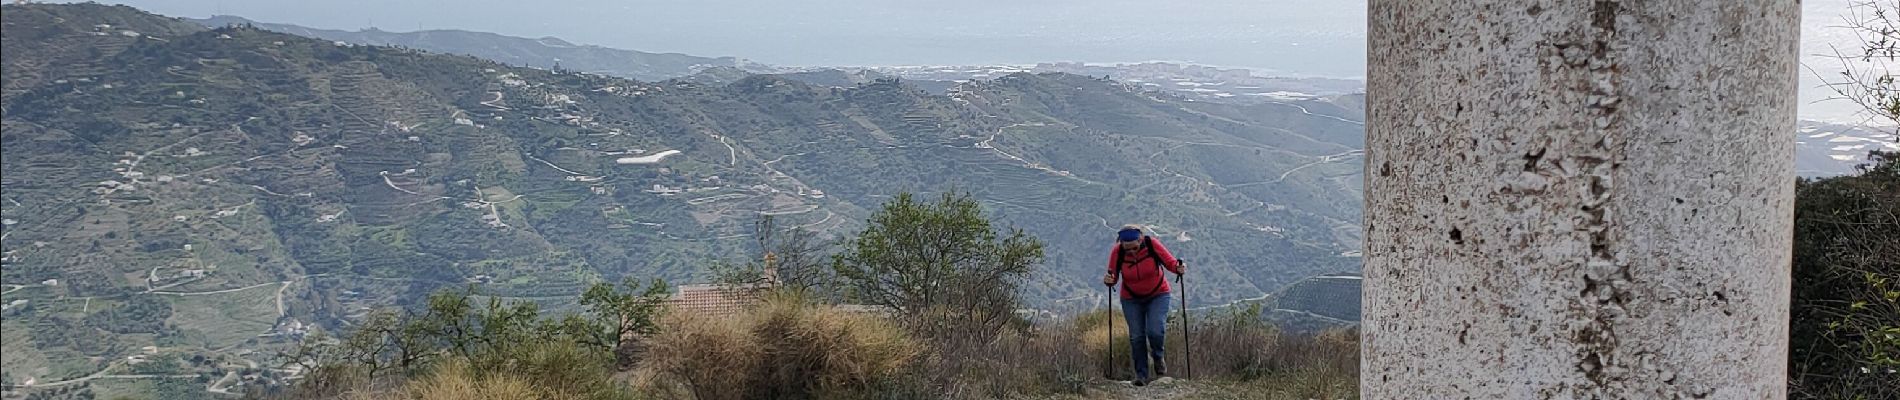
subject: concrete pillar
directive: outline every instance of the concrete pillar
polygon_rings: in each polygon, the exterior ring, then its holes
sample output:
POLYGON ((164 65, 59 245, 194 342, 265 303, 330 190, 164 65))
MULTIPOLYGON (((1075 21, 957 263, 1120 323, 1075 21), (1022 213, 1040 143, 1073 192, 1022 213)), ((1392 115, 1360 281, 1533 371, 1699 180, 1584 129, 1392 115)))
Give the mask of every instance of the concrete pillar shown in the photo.
POLYGON ((1795 0, 1506 1, 1502 0, 1370 0, 1368 137, 1362 389, 1366 399, 1553 398, 1644 398, 1778 399, 1785 397, 1799 5, 1795 0))

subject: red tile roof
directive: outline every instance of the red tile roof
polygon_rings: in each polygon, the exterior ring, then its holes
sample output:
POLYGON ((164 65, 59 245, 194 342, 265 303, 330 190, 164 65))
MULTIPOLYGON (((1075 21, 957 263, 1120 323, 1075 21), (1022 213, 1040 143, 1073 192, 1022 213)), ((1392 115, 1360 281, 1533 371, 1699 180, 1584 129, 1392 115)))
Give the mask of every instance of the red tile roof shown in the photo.
POLYGON ((755 305, 759 301, 754 293, 756 289, 752 287, 736 287, 724 285, 703 284, 699 285, 679 285, 679 290, 667 303, 674 311, 702 315, 724 316, 739 313, 755 305))

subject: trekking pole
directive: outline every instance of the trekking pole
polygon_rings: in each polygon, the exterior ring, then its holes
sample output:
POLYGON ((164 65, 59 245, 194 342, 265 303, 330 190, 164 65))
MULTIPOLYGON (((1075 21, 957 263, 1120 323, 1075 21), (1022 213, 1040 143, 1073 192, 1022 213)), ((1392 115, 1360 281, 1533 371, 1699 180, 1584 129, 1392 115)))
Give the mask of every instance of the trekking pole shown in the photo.
POLYGON ((1115 286, 1109 284, 1110 294, 1106 299, 1108 304, 1108 313, 1105 317, 1105 330, 1107 334, 1107 340, 1105 343, 1105 352, 1107 356, 1108 363, 1105 369, 1105 378, 1113 381, 1115 377, 1113 371, 1118 367, 1115 361, 1113 345, 1114 343, 1112 327, 1114 315, 1114 304, 1116 300, 1116 295, 1115 286))
MULTIPOLYGON (((1193 361, 1191 349, 1192 348, 1191 319, 1189 315, 1190 310, 1188 306, 1188 295, 1187 286, 1185 282, 1184 274, 1177 273, 1177 282, 1181 287, 1181 299, 1184 359, 1186 367, 1184 378, 1193 378, 1192 369, 1193 361)), ((1179 260, 1181 266, 1184 270, 1187 263, 1185 260, 1179 260)))

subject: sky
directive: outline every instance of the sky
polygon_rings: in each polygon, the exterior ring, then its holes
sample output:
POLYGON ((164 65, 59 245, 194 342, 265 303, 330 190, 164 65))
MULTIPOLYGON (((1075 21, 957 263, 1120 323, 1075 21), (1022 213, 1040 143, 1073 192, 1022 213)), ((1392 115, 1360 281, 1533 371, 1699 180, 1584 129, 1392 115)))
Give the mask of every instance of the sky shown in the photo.
POLYGON ((676 1, 610 0, 517 1, 479 0, 109 0, 165 15, 200 18, 223 13, 261 21, 350 30, 373 26, 383 30, 462 29, 529 37, 555 36, 571 42, 654 52, 676 52, 706 56, 734 56, 771 64, 797 66, 848 66, 1019 64, 1053 61, 1122 62, 1162 60, 1273 70, 1296 74, 1355 77, 1364 75, 1364 0, 991 0, 935 1, 899 0, 698 0, 676 1))
MULTIPOLYGON (((557 0, 535 1, 464 0, 106 0, 172 16, 201 18, 219 14, 318 28, 351 30, 372 27, 387 30, 461 29, 527 37, 557 37, 570 42, 652 52, 674 52, 705 56, 733 56, 769 64, 796 66, 985 65, 1066 61, 1099 62, 1174 61, 1260 70, 1263 74, 1362 78, 1365 72, 1365 0, 816 0, 794 1, 756 0, 557 0)), ((1851 0, 1803 0, 1803 58, 1802 85, 1802 118, 1847 122, 1858 121, 1853 104, 1831 100, 1814 71, 1830 77, 1841 69, 1839 61, 1819 56, 1857 43, 1850 30, 1829 28, 1839 24, 1851 0)))

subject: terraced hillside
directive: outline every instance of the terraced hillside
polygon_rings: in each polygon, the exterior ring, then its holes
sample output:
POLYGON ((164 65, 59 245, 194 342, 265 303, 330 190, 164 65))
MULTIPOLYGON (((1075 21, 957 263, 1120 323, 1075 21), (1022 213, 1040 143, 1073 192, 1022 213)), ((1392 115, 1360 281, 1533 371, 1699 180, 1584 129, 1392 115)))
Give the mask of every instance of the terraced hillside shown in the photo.
POLYGON ((629 276, 698 281, 710 262, 748 252, 750 226, 762 214, 824 234, 850 234, 870 210, 896 192, 974 191, 994 215, 1047 241, 1050 256, 1025 297, 1044 307, 1093 295, 1111 227, 1127 222, 1150 223, 1196 269, 1196 302, 1223 302, 1278 290, 1299 277, 1356 269, 1357 222, 1359 126, 1325 101, 1240 105, 1195 102, 1102 80, 1064 74, 1018 75, 962 85, 940 96, 888 78, 849 87, 816 86, 777 76, 749 76, 727 83, 653 82, 507 66, 487 60, 390 48, 348 45, 243 27, 204 29, 124 7, 31 4, 4 8, 7 83, 0 134, 0 235, 7 383, 111 386, 151 380, 199 394, 218 385, 176 386, 171 375, 218 380, 229 372, 255 373, 268 381, 297 371, 268 372, 271 351, 314 329, 331 330, 372 308, 406 304, 435 289, 472 285, 487 294, 562 308, 587 283, 629 276))
POLYGON ((1302 280, 1281 290, 1272 300, 1273 309, 1310 314, 1314 316, 1355 323, 1360 320, 1360 302, 1363 281, 1361 277, 1350 275, 1325 275, 1302 280))
POLYGON ((1357 274, 1321 274, 1296 281, 1271 294, 1222 304, 1196 308, 1197 312, 1221 312, 1225 310, 1256 310, 1260 318, 1287 332, 1315 333, 1331 329, 1356 326, 1360 323, 1361 315, 1360 311, 1363 281, 1357 274))

